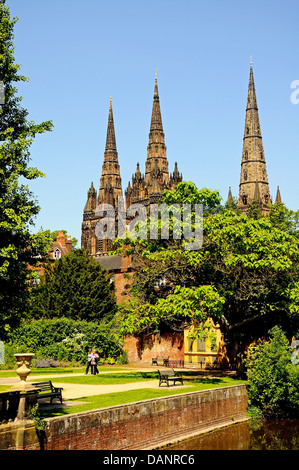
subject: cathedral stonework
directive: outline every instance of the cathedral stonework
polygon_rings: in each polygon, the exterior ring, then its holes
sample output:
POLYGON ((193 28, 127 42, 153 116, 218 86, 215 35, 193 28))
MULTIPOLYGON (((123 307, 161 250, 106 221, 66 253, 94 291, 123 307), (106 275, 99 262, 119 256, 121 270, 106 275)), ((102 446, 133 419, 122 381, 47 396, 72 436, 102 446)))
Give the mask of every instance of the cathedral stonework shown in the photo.
MULTIPOLYGON (((182 174, 180 174, 176 162, 173 173, 169 175, 164 132, 163 129, 157 80, 155 76, 155 84, 151 122, 147 152, 147 158, 145 166, 145 174, 141 173, 138 162, 136 172, 132 176, 132 180, 125 191, 125 203, 126 209, 133 204, 141 204, 148 208, 151 204, 158 203, 165 189, 174 189, 178 183, 182 181, 182 174)), ((106 143, 98 196, 92 182, 87 197, 87 201, 84 209, 82 226, 81 247, 88 250, 92 256, 101 256, 112 250, 112 239, 106 238, 99 239, 96 234, 96 227, 102 216, 98 216, 97 207, 101 204, 108 204, 115 209, 115 238, 118 233, 118 217, 117 219, 119 197, 122 197, 122 187, 116 142, 112 106, 111 98, 110 100, 106 143)))
MULTIPOLYGON (((246 211, 250 205, 255 201, 260 208, 263 215, 267 215, 269 211, 269 204, 273 203, 270 194, 264 151, 258 110, 254 80, 252 62, 250 63, 250 72, 246 113, 244 134, 239 192, 239 197, 237 205, 242 211, 246 211)), ((278 187, 277 191, 276 202, 281 202, 280 192, 278 187)), ((231 199, 231 189, 229 192, 229 199, 231 199)))
MULTIPOLYGON (((124 224, 128 224, 131 220, 123 215, 118 219, 119 209, 118 205, 119 199, 123 195, 115 133, 111 98, 110 100, 106 144, 98 194, 92 183, 88 193, 83 215, 81 247, 88 250, 91 255, 98 258, 112 250, 112 238, 117 237, 121 227, 123 232, 124 224), (99 213, 98 208, 101 204, 109 204, 111 214, 113 221, 112 226, 114 237, 108 236, 98 237, 96 226, 109 213, 109 209, 104 213, 99 213)), ((141 171, 139 163, 125 191, 124 213, 132 204, 141 204, 147 208, 148 213, 151 204, 157 204, 161 198, 163 191, 174 189, 182 179, 182 175, 179 171, 176 162, 173 173, 169 173, 164 133, 163 129, 157 80, 156 75, 151 120, 144 175, 141 171)), ((265 216, 269 213, 269 205, 273 203, 270 193, 258 110, 252 65, 251 61, 244 132, 239 193, 237 205, 242 211, 247 211, 252 203, 256 202, 265 216)), ((280 190, 278 186, 275 202, 281 202, 280 190)), ((229 187, 228 202, 233 202, 231 189, 229 187)))

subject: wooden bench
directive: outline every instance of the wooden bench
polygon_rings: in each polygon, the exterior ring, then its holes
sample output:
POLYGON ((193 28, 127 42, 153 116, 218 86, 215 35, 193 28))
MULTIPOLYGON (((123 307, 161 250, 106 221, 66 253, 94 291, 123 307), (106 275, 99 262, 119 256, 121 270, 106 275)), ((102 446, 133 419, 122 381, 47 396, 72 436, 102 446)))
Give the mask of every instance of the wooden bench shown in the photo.
POLYGON ((170 381, 172 381, 174 386, 176 382, 180 382, 183 386, 183 379, 181 374, 177 372, 176 372, 172 369, 168 369, 170 370, 158 370, 159 376, 159 385, 160 387, 162 383, 166 383, 168 387, 170 381))
POLYGON ((62 392, 60 392, 64 389, 60 387, 54 387, 51 381, 46 381, 48 382, 42 382, 32 383, 33 386, 37 389, 38 389, 39 393, 37 398, 40 399, 50 397, 51 399, 51 404, 54 398, 59 398, 59 399, 62 405, 62 392))

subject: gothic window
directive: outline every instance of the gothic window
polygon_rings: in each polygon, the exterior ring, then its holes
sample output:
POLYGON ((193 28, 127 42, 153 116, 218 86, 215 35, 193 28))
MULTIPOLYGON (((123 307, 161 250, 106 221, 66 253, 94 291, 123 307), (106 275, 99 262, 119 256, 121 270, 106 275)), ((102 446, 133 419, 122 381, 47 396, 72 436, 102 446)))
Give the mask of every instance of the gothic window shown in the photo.
POLYGON ((242 197, 243 204, 246 205, 247 205, 247 197, 248 196, 244 195, 242 197))
POLYGON ((244 156, 245 160, 248 160, 248 152, 246 149, 244 156))
POLYGON ((260 155, 261 160, 263 160, 263 152, 261 152, 260 155))
POLYGON ((267 205, 269 201, 269 197, 267 193, 265 196, 265 202, 267 205))
POLYGON ((53 257, 54 259, 58 259, 61 258, 61 250, 57 248, 56 248, 53 253, 53 257))
POLYGON ((247 178, 247 171, 244 171, 243 176, 244 174, 244 179, 246 182, 247 178))
POLYGON ((249 127, 247 127, 247 134, 249 134, 249 127))
POLYGON ((192 352, 193 342, 193 341, 189 339, 188 342, 188 351, 191 352, 192 352))

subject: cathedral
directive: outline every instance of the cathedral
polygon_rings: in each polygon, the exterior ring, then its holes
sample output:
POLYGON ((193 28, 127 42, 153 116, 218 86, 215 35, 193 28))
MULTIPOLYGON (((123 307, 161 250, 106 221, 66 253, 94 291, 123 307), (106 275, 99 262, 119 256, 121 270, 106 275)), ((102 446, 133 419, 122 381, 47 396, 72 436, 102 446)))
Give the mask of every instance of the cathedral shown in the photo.
MULTIPOLYGON (((125 191, 125 205, 126 209, 134 203, 139 203, 149 208, 150 204, 157 203, 161 197, 163 190, 168 189, 174 189, 178 183, 182 181, 182 175, 179 171, 176 162, 173 173, 169 173, 168 162, 166 152, 165 138, 163 128, 157 80, 156 74, 155 81, 151 121, 145 166, 145 174, 141 173, 139 163, 125 191)), ((257 202, 263 214, 267 215, 272 199, 270 193, 259 118, 252 63, 251 61, 245 122, 239 191, 237 206, 245 212, 253 201, 257 202)), ((101 204, 110 204, 117 212, 119 199, 123 197, 122 182, 120 172, 113 117, 112 102, 110 98, 106 143, 98 194, 92 182, 88 192, 87 201, 84 208, 82 228, 81 247, 88 250, 93 257, 100 257, 112 250, 112 241, 109 237, 100 239, 96 236, 96 225, 100 219, 96 209, 101 204)), ((275 202, 282 202, 278 186, 275 202)), ((118 228, 118 222, 116 218, 115 227, 115 235, 117 238, 118 228)), ((232 200, 231 188, 229 188, 228 200, 232 200)))
MULTIPOLYGON (((139 203, 149 208, 150 204, 158 202, 164 189, 174 189, 177 184, 182 181, 182 175, 179 171, 176 162, 173 173, 169 173, 164 133, 163 128, 157 80, 156 74, 148 147, 144 174, 141 173, 139 163, 125 191, 125 205, 126 209, 133 204, 139 203)), ((96 225, 100 219, 96 210, 97 206, 101 204, 110 204, 117 212, 119 199, 123 195, 115 133, 111 97, 110 100, 106 142, 99 190, 98 195, 92 183, 88 192, 87 201, 84 210, 82 228, 81 247, 88 250, 95 257, 105 254, 112 249, 112 239, 98 239, 96 235, 96 225)), ((118 230, 118 220, 116 220, 116 237, 118 230)))

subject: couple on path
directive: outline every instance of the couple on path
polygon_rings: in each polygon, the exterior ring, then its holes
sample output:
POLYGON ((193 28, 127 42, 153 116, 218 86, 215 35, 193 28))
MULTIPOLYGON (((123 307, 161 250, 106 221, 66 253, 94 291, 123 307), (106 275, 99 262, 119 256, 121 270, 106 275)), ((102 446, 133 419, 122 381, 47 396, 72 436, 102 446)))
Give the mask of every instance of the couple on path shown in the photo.
POLYGON ((86 376, 88 373, 89 368, 91 368, 91 374, 94 375, 98 374, 99 372, 98 373, 97 363, 99 359, 99 356, 96 350, 92 351, 92 349, 89 349, 87 362, 85 374, 86 376))

